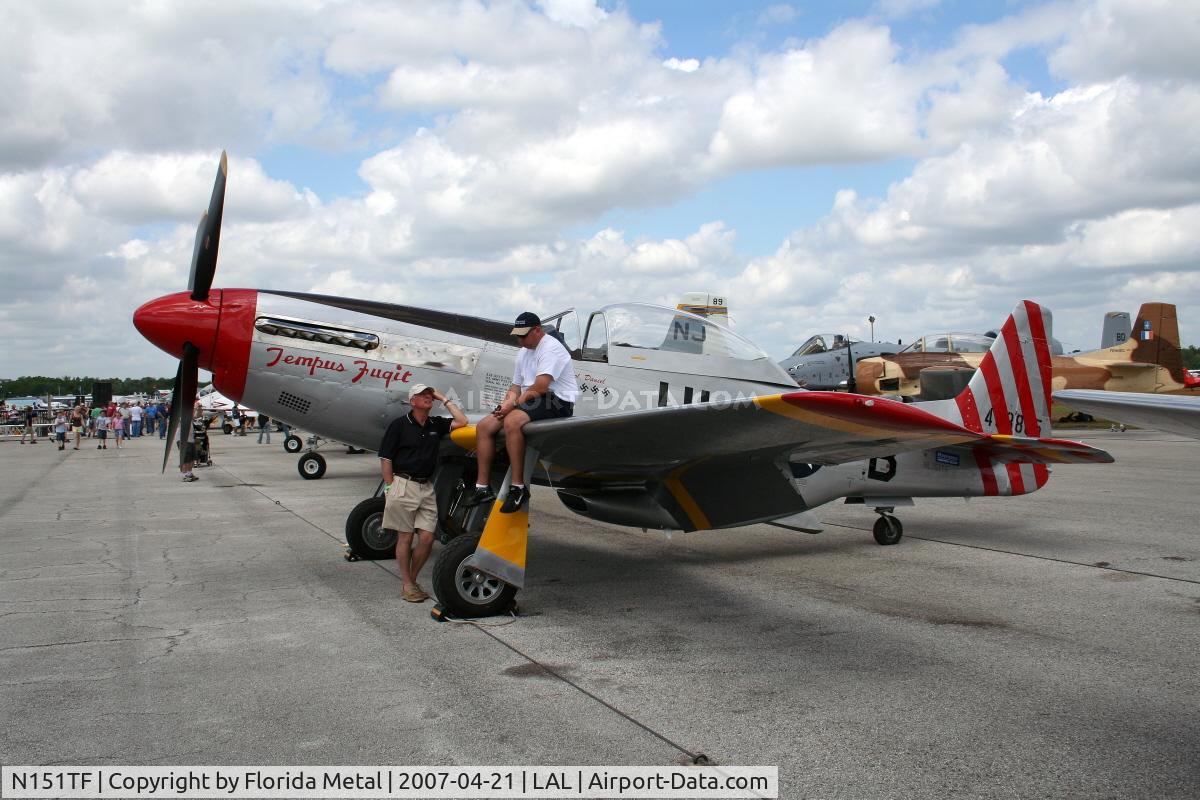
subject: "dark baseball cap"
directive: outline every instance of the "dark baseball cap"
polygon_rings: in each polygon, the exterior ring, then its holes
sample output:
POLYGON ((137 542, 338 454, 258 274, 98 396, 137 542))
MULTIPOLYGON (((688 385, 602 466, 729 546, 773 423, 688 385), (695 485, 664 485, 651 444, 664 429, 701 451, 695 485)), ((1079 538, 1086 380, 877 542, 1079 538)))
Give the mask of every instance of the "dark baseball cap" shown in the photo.
POLYGON ((526 311, 517 316, 511 334, 515 336, 523 336, 530 332, 532 328, 541 325, 541 320, 535 313, 526 311))

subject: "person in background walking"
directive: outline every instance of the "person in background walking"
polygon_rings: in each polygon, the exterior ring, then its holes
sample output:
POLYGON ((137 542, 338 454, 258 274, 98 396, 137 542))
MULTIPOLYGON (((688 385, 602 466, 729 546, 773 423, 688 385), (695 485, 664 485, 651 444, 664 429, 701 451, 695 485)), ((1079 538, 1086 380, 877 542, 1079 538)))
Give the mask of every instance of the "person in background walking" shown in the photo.
POLYGON ((38 414, 36 407, 32 404, 25 409, 23 414, 25 426, 22 432, 20 443, 24 445, 26 435, 32 436, 32 443, 37 443, 37 439, 35 423, 37 422, 38 414))
POLYGON ((102 414, 94 418, 95 432, 98 442, 97 449, 107 449, 107 442, 111 421, 108 416, 102 414))
POLYGON ((257 422, 259 431, 257 443, 263 445, 265 435, 265 444, 271 444, 270 419, 265 413, 258 412, 257 422))
POLYGON ((125 418, 121 413, 120 409, 115 410, 110 418, 114 434, 116 449, 122 449, 122 441, 124 437, 125 429, 125 418))
POLYGON ((69 419, 66 411, 59 411, 54 420, 54 425, 55 439, 59 445, 58 449, 61 451, 65 450, 66 436, 69 425, 69 419))
POLYGON ((123 419, 122 432, 122 438, 127 438, 130 434, 132 430, 132 419, 130 405, 129 401, 124 401, 119 405, 118 412, 123 419))
POLYGON ((103 408, 100 406, 95 406, 90 409, 90 428, 95 436, 99 428, 97 424, 101 416, 105 416, 103 408))
POLYGON ((131 426, 128 432, 129 437, 140 437, 142 433, 142 426, 144 411, 140 403, 134 403, 130 409, 130 418, 131 426))
POLYGON ((69 421, 70 429, 73 435, 74 444, 72 449, 79 450, 82 436, 85 414, 84 406, 81 404, 76 404, 70 413, 69 421))

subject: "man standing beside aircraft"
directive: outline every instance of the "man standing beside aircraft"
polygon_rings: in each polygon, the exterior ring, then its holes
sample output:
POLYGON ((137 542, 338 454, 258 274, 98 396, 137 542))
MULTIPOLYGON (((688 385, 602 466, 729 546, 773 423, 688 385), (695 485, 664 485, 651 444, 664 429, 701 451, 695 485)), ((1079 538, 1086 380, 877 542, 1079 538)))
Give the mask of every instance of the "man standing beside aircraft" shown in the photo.
POLYGON ((511 513, 522 507, 528 499, 530 490, 523 484, 525 448, 523 426, 532 421, 572 416, 578 388, 570 353, 564 343, 542 329, 540 317, 531 312, 524 312, 517 317, 511 334, 516 337, 521 349, 517 356, 513 381, 504 399, 491 414, 477 424, 476 450, 478 469, 476 486, 470 501, 472 505, 488 502, 496 499, 490 487, 490 471, 496 448, 495 435, 503 426, 505 434, 505 446, 510 460, 512 477, 509 491, 501 508, 501 513, 511 513))
POLYGON ((397 533, 396 558, 401 573, 404 599, 410 602, 422 602, 429 597, 415 580, 432 550, 433 534, 438 522, 437 502, 431 478, 435 469, 442 439, 452 431, 470 424, 459 406, 432 387, 417 382, 409 391, 411 411, 390 423, 379 449, 381 475, 387 488, 382 528, 397 533), (443 403, 454 418, 429 415, 435 400, 443 403), (416 547, 412 547, 414 531, 418 538, 416 547))

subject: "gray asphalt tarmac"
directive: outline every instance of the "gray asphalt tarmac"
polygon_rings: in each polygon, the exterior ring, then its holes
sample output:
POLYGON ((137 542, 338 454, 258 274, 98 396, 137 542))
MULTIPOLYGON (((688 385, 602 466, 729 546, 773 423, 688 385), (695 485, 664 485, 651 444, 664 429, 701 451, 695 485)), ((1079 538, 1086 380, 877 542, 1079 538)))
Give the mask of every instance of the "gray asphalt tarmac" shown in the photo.
POLYGON ((1200 780, 1200 569, 1198 442, 1146 431, 1079 436, 1114 453, 1117 465, 1057 467, 1047 488, 1028 498, 923 501, 899 512, 907 533, 900 546, 879 547, 869 533, 875 515, 860 506, 830 506, 820 536, 763 527, 671 536, 592 523, 565 510, 547 489, 534 491, 528 587, 519 596, 521 616, 483 626, 435 623, 424 606, 403 603, 394 563, 347 562, 340 556, 345 514, 376 485, 377 460, 332 447, 325 479, 304 482, 283 447, 216 434, 213 465, 192 485, 158 473, 163 453, 158 438, 135 441, 119 452, 0 443, 0 764, 681 764, 700 751, 722 764, 779 765, 781 797, 1196 797, 1200 780))

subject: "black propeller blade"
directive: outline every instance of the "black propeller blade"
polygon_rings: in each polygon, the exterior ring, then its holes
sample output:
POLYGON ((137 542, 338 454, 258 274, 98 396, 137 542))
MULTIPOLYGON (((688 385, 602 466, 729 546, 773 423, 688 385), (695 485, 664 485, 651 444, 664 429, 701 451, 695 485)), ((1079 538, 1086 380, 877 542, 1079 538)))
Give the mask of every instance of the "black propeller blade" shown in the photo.
MULTIPOLYGON (((188 441, 193 415, 193 409, 198 383, 198 361, 200 350, 189 342, 185 342, 173 388, 171 402, 171 408, 162 468, 164 472, 176 439, 176 432, 182 430, 181 441, 188 441)), ((180 464, 184 463, 181 449, 180 454, 180 464)))
MULTIPOLYGON (((215 180, 208 210, 201 218, 197 231, 188 285, 191 299, 199 301, 207 300, 215 276, 227 173, 227 155, 223 150, 215 180)), ((171 405, 162 470, 164 474, 177 433, 182 430, 181 441, 189 441, 198 381, 199 348, 187 340, 184 344, 172 392, 171 405)), ((179 464, 183 464, 183 452, 181 447, 179 464)))
POLYGON ((227 155, 223 150, 208 210, 201 218, 198 228, 188 287, 191 292, 191 300, 207 300, 215 274, 220 237, 227 172, 227 155))

